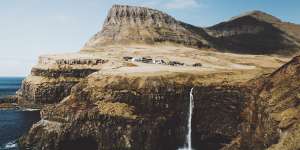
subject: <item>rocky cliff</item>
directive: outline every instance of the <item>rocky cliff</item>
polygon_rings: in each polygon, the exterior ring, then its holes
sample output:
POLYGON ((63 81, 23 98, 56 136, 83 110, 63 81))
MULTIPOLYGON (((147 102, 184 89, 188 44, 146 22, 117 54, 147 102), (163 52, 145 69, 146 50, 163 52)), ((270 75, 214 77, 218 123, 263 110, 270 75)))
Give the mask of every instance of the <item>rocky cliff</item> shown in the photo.
MULTIPOLYGON (((279 150, 295 150, 300 148, 298 143, 299 135, 299 87, 298 82, 300 59, 297 57, 271 74, 258 77, 248 81, 239 77, 244 76, 245 72, 241 74, 237 71, 212 73, 170 72, 136 72, 135 67, 126 69, 126 73, 120 68, 114 71, 104 70, 93 74, 84 79, 73 87, 70 95, 58 104, 46 107, 41 112, 42 120, 33 126, 27 135, 20 140, 22 148, 39 149, 80 149, 84 148, 95 149, 139 149, 150 150, 177 149, 184 146, 189 102, 189 91, 194 87, 193 93, 195 104, 192 123, 192 130, 193 148, 198 149, 218 149, 229 150, 236 149, 251 150, 255 149, 260 150, 266 149, 279 150)), ((254 76, 245 78, 250 80, 254 76)))
POLYGON ((58 105, 46 108, 41 112, 43 120, 33 126, 28 135, 22 139, 22 145, 35 149, 75 149, 83 146, 92 149, 111 149, 152 150, 177 149, 184 145, 188 112, 189 98, 189 92, 194 86, 195 108, 194 112, 193 131, 194 147, 197 149, 213 149, 220 148, 238 135, 239 131, 239 125, 242 120, 239 115, 243 109, 244 102, 247 96, 246 88, 236 84, 232 85, 224 83, 212 83, 205 81, 210 76, 202 75, 204 76, 182 73, 162 73, 150 75, 141 74, 133 73, 135 74, 95 75, 91 76, 78 84, 72 89, 71 95, 58 105))
POLYGON ((253 82, 256 88, 255 92, 257 96, 255 100, 251 101, 249 107, 254 109, 248 113, 248 123, 252 124, 252 126, 245 127, 247 135, 244 140, 245 144, 245 148, 252 149, 287 150, 295 150, 300 148, 299 140, 300 136, 300 130, 299 113, 300 109, 299 104, 299 84, 300 58, 298 55, 288 63, 284 65, 276 71, 267 77, 263 77, 253 82), (250 143, 258 142, 256 146, 250 144, 250 143))
POLYGON ((68 96, 72 87, 82 79, 92 73, 100 70, 102 64, 106 63, 108 61, 98 58, 94 58, 90 55, 80 55, 80 57, 75 54, 69 54, 62 58, 58 55, 46 56, 41 56, 37 65, 32 68, 30 76, 29 76, 23 81, 21 89, 17 93, 19 99, 19 103, 22 103, 23 105, 34 104, 48 104, 57 102, 61 101, 64 97, 68 96))

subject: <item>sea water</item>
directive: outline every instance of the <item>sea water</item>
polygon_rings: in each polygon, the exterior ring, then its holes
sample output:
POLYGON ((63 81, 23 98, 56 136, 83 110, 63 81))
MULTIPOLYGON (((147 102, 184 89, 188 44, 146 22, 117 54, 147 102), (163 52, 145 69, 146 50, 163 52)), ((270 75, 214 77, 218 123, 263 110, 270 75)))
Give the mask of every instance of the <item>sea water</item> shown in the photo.
MULTIPOLYGON (((18 149, 17 145, 17 141, 19 137, 23 135, 26 131, 28 131, 32 124, 40 120, 40 116, 38 111, 34 111, 14 110, 0 110, 0 150, 16 150, 18 149)), ((4 96, 14 95, 16 91, 20 88, 23 78, 1 77, 0 78, 0 97, 6 97, 4 96)))

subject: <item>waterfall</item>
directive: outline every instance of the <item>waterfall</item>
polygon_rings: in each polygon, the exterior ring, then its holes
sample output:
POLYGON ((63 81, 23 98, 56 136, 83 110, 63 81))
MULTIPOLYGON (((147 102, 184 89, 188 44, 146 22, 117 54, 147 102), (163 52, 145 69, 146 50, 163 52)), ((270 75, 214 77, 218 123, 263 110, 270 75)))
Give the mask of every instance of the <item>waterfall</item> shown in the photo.
POLYGON ((188 134, 187 132, 186 139, 187 147, 178 149, 181 150, 192 150, 192 117, 194 105, 193 93, 193 89, 194 89, 193 87, 190 91, 190 95, 189 108, 188 125, 187 123, 188 130, 188 134))

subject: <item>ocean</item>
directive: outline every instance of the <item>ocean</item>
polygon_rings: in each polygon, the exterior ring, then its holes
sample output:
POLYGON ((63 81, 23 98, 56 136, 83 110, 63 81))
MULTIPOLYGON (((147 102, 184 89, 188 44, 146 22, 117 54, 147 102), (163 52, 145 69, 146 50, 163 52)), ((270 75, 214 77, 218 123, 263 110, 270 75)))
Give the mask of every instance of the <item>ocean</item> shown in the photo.
MULTIPOLYGON (((38 111, 34 111, 14 110, 0 110, 0 150, 18 150, 17 141, 17 139, 21 136, 27 131, 29 130, 33 123, 34 123, 40 120, 40 116, 38 111)), ((23 78, 17 77, 19 78, 13 77, 15 78, 9 77, 0 77, 0 97, 6 97, 4 96, 14 95, 16 91, 20 88, 22 80, 25 78, 23 78)))
POLYGON ((9 77, 0 77, 0 97, 8 96, 10 95, 14 95, 16 91, 20 88, 21 84, 21 83, 24 78, 18 77, 13 77, 15 78, 9 77))

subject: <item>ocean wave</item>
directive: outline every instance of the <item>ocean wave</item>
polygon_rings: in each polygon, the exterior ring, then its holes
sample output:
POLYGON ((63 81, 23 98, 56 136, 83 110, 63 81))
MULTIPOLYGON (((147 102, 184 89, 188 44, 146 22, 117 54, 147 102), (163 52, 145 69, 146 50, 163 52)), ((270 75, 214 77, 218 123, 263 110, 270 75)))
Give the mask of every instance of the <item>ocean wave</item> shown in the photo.
POLYGON ((0 150, 17 150, 18 145, 17 147, 17 141, 15 140, 10 142, 9 142, 5 144, 5 145, 0 147, 0 150))
POLYGON ((24 109, 19 110, 21 111, 40 111, 40 109, 28 108, 24 108, 24 109))

